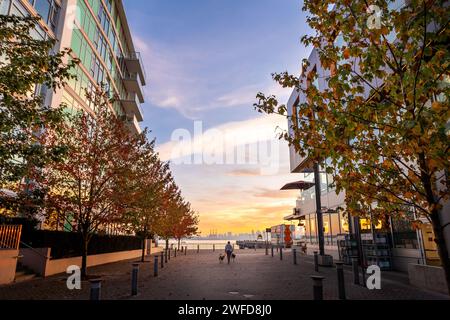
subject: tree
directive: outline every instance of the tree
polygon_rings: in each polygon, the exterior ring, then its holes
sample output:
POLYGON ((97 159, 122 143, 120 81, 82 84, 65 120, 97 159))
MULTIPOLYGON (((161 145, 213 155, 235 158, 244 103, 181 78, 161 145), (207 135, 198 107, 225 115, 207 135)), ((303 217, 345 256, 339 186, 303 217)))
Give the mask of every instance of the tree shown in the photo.
POLYGON ((133 202, 129 205, 125 216, 124 223, 128 231, 135 234, 142 240, 142 252, 141 261, 144 262, 145 258, 145 240, 154 237, 156 228, 158 222, 162 196, 165 185, 169 182, 170 176, 170 171, 168 163, 161 162, 158 155, 154 149, 155 141, 153 140, 145 145, 143 149, 141 158, 137 168, 139 172, 135 180, 129 181, 128 192, 132 192, 135 194, 133 202))
MULTIPOLYGON (((292 87, 306 97, 297 106, 292 119, 291 134, 286 132, 281 135, 303 156, 309 157, 313 161, 327 163, 327 172, 333 175, 338 192, 346 190, 346 210, 354 216, 365 216, 368 212, 377 220, 385 220, 390 217, 405 218, 407 210, 414 210, 418 218, 427 219, 432 225, 450 293, 450 258, 443 230, 450 227, 441 223, 442 205, 449 200, 450 138, 449 113, 449 37, 448 20, 450 8, 441 1, 412 0, 400 8, 395 8, 394 1, 305 0, 303 10, 309 12, 307 22, 314 34, 301 37, 303 44, 314 47, 319 56, 321 67, 327 71, 318 75, 305 59, 303 66, 303 73, 299 78, 286 72, 273 75, 274 80, 284 87, 292 87), (327 85, 319 88, 314 84, 319 77, 323 78, 327 85)), ((258 93, 255 107, 260 112, 286 114, 286 106, 278 103, 276 97, 258 93)), ((419 220, 410 222, 417 224, 419 220)))
POLYGON ((122 121, 112 112, 107 94, 100 90, 88 95, 95 112, 80 112, 62 125, 60 131, 47 131, 41 138, 41 143, 51 147, 55 145, 65 145, 70 156, 59 162, 54 162, 47 166, 44 175, 36 174, 39 184, 46 192, 47 215, 52 215, 55 208, 65 221, 72 224, 82 237, 82 264, 81 269, 83 278, 87 276, 87 258, 89 242, 93 234, 109 225, 119 224, 123 223, 123 217, 129 203, 132 203, 133 194, 129 194, 123 186, 127 185, 127 181, 135 178, 135 166, 139 162, 140 150, 145 143, 144 135, 132 135, 122 121))
POLYGON ((180 249, 181 239, 187 237, 189 237, 197 234, 198 228, 198 216, 195 212, 191 210, 189 203, 183 203, 180 208, 179 213, 180 217, 177 223, 173 226, 174 232, 173 230, 174 237, 178 242, 178 249, 180 249))
POLYGON ((60 145, 47 146, 38 143, 41 130, 58 130, 63 118, 63 113, 61 109, 53 109, 49 106, 44 105, 43 96, 44 88, 55 90, 65 85, 66 81, 72 78, 70 71, 79 61, 73 58, 69 63, 64 62, 70 52, 70 48, 55 54, 49 53, 56 42, 51 39, 43 40, 33 38, 32 31, 38 22, 37 18, 0 15, 0 189, 4 188, 13 189, 19 197, 9 197, 0 191, 0 203, 2 207, 11 207, 16 211, 24 208, 24 201, 33 201, 37 195, 30 190, 24 194, 24 188, 20 188, 21 180, 27 187, 30 183, 24 179, 31 169, 44 167, 46 163, 59 159, 64 151, 64 147, 60 145))

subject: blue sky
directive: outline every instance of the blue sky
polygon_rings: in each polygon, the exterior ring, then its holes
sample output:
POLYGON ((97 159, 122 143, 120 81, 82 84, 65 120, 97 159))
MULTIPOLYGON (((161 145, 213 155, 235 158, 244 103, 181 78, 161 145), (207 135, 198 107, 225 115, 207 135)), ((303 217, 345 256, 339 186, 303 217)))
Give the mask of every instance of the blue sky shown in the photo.
MULTIPOLYGON (((276 139, 274 129, 278 125, 286 127, 286 119, 262 116, 255 111, 252 106, 259 91, 277 94, 284 103, 289 98, 289 90, 281 90, 271 79, 271 72, 287 71, 299 74, 301 61, 309 53, 300 43, 300 38, 307 30, 305 16, 301 11, 301 1, 293 0, 124 0, 125 6, 137 50, 142 53, 148 78, 145 90, 146 102, 143 107, 145 119, 141 127, 149 127, 157 140, 164 160, 174 160, 169 154, 171 136, 175 129, 183 128, 192 132, 195 120, 202 121, 204 130, 232 128, 246 135, 246 131, 268 130, 260 133, 268 139, 276 139)), ((279 149, 281 161, 279 172, 270 176, 257 174, 260 163, 245 166, 231 165, 174 165, 173 169, 177 181, 186 197, 200 213, 202 232, 207 233, 212 228, 227 231, 244 231, 244 228, 258 229, 262 222, 252 222, 253 208, 258 207, 261 213, 269 212, 270 217, 265 224, 278 222, 295 205, 295 195, 287 194, 280 196, 278 190, 289 179, 295 179, 290 173, 287 165, 288 147, 282 144, 279 149), (242 227, 233 228, 237 223, 242 227), (246 218, 249 223, 242 223, 246 218)))

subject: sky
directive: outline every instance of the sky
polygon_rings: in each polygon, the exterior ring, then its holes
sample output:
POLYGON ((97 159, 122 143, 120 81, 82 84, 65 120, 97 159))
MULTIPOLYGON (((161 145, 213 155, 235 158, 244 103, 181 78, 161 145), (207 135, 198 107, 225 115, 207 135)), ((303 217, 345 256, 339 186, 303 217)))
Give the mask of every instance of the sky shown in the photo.
POLYGON ((141 53, 147 76, 147 85, 144 89, 146 101, 143 107, 145 120, 140 127, 149 127, 151 138, 156 137, 158 151, 163 161, 169 161, 177 183, 194 210, 199 213, 201 235, 209 235, 209 231, 243 233, 260 230, 283 223, 283 217, 292 213, 298 193, 294 191, 279 191, 284 184, 300 179, 289 171, 289 145, 277 138, 277 134, 287 129, 287 119, 276 115, 262 115, 253 109, 257 92, 276 95, 281 103, 286 103, 292 90, 279 87, 271 78, 271 73, 287 71, 299 75, 302 59, 307 57, 310 51, 300 43, 300 37, 309 31, 300 0, 124 0, 126 10, 136 49, 141 53))

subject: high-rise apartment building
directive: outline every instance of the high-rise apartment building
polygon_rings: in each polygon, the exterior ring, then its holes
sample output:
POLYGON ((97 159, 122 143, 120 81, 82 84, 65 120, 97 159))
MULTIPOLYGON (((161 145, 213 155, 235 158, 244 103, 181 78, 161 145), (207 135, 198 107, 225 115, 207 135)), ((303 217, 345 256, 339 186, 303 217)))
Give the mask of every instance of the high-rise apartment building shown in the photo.
POLYGON ((71 81, 64 88, 54 92, 48 91, 44 88, 39 88, 40 92, 45 98, 46 104, 56 107, 64 103, 71 109, 76 110, 80 109, 89 110, 90 106, 85 96, 85 90, 89 91, 98 86, 102 85, 114 101, 112 108, 117 116, 125 120, 132 131, 137 133, 141 132, 139 122, 143 121, 143 113, 140 105, 144 102, 144 96, 142 88, 146 83, 146 76, 140 55, 135 49, 128 24, 122 0, 0 0, 0 14, 41 16, 41 20, 35 30, 35 37, 56 39, 55 52, 70 47, 73 51, 73 57, 79 58, 81 62, 74 72, 78 78, 71 81))

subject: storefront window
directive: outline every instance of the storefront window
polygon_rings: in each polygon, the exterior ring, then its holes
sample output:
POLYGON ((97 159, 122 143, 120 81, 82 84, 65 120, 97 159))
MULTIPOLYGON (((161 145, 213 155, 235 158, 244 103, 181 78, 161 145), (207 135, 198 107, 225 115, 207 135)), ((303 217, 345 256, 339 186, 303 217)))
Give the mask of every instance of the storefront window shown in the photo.
POLYGON ((331 218, 330 221, 332 237, 332 243, 335 244, 337 243, 336 239, 339 234, 341 234, 339 218, 339 214, 335 213, 337 214, 331 214, 330 217, 331 218))
POLYGON ((315 215, 311 215, 310 221, 311 239, 311 243, 317 244, 316 243, 318 242, 317 231, 316 217, 315 215))
POLYGON ((340 215, 340 219, 341 233, 349 233, 349 225, 348 214, 341 213, 340 215))
POLYGON ((305 226, 305 240, 308 242, 312 241, 311 240, 310 223, 309 215, 308 214, 305 218, 305 222, 304 220, 305 226))
POLYGON ((331 237, 332 235, 331 230, 331 226, 330 215, 328 214, 324 214, 323 217, 323 224, 324 236, 325 244, 327 245, 331 245, 331 237))
POLYGON ((416 230, 413 229, 412 224, 414 217, 413 213, 407 213, 405 218, 400 218, 392 217, 392 227, 393 231, 394 245, 396 248, 417 249, 419 248, 418 243, 416 230))

